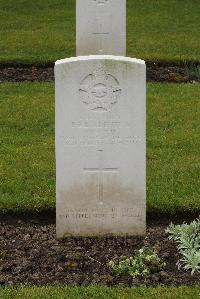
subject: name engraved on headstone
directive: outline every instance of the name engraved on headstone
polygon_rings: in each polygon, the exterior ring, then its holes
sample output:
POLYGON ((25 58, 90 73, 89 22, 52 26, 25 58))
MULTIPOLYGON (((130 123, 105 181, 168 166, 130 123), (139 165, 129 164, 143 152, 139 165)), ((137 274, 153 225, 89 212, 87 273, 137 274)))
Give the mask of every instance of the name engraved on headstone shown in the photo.
POLYGON ((61 136, 59 137, 66 146, 85 146, 92 145, 90 146, 98 145, 115 144, 128 145, 132 143, 137 143, 142 141, 140 136, 128 134, 124 134, 124 130, 129 130, 131 127, 131 121, 127 120, 121 120, 119 115, 110 114, 105 116, 100 119, 96 119, 89 117, 86 115, 81 116, 80 119, 72 121, 71 126, 74 131, 74 136, 61 136))
POLYGON ((114 114, 109 112, 108 114, 99 115, 100 117, 94 118, 90 115, 85 114, 85 115, 80 116, 80 118, 71 122, 71 126, 74 131, 74 136, 61 136, 59 137, 65 145, 74 146, 83 145, 81 146, 93 145, 116 144, 127 145, 131 143, 141 142, 142 141, 140 136, 128 134, 128 131, 126 135, 122 132, 127 129, 128 130, 131 128, 131 120, 125 120, 121 119, 120 115, 114 114))

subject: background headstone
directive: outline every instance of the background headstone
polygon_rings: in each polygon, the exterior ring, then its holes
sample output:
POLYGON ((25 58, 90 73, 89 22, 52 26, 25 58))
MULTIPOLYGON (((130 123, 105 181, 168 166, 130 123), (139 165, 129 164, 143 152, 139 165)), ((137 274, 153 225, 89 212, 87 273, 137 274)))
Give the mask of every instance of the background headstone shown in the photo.
POLYGON ((146 138, 145 134, 146 118, 146 69, 144 61, 124 57, 106 56, 86 56, 57 61, 55 68, 56 92, 56 165, 57 171, 56 175, 57 181, 57 236, 62 237, 73 235, 81 236, 120 235, 140 235, 145 233, 146 206, 145 202, 146 192, 145 174, 146 160, 146 138))
POLYGON ((126 0, 76 0, 76 56, 95 54, 93 55, 100 55, 105 54, 126 56, 126 0))

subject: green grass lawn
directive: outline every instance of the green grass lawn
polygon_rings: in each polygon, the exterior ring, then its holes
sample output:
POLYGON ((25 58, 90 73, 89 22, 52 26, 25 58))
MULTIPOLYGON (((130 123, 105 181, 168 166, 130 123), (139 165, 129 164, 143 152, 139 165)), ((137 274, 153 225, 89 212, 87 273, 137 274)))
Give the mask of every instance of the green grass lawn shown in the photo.
MULTIPOLYGON (((1 172, 0 212, 38 210, 55 208, 55 166, 54 143, 54 83, 34 83, 12 84, 0 84, 1 114, 1 145, 0 150, 1 172)), ((200 129, 199 125, 200 113, 200 85, 190 84, 148 84, 148 97, 147 106, 148 110, 147 133, 147 195, 148 211, 172 212, 183 211, 200 211, 199 177, 200 169, 200 129)))
MULTIPOLYGON (((75 55, 75 0, 38 0, 34 1, 26 0, 0 0, 0 63, 44 63, 53 62, 58 59, 75 55)), ((171 61, 175 62, 194 61, 200 61, 200 20, 199 16, 200 12, 200 0, 153 0, 149 1, 143 0, 127 0, 127 52, 128 56, 140 58, 150 61, 171 61)))
POLYGON ((157 298, 162 299, 196 299, 200 298, 200 287, 183 287, 177 288, 173 287, 145 288, 111 288, 95 286, 91 287, 58 287, 46 287, 38 288, 34 287, 14 288, 0 288, 0 298, 3 299, 68 299, 107 299, 105 298, 114 299, 153 299, 157 298))

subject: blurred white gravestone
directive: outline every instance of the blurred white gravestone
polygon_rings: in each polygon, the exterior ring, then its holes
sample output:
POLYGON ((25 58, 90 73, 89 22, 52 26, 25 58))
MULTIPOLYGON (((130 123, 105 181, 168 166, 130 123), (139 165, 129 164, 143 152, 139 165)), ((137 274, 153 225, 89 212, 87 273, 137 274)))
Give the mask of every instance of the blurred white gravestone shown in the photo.
POLYGON ((56 157, 57 237, 78 236, 125 235, 141 235, 145 233, 146 225, 146 134, 146 69, 144 61, 130 58, 103 55, 101 56, 89 56, 65 59, 56 62, 55 70, 56 90, 56 157))
POLYGON ((92 55, 100 55, 104 54, 113 55, 117 55, 126 56, 126 0, 76 0, 76 54, 77 56, 94 54, 92 55))

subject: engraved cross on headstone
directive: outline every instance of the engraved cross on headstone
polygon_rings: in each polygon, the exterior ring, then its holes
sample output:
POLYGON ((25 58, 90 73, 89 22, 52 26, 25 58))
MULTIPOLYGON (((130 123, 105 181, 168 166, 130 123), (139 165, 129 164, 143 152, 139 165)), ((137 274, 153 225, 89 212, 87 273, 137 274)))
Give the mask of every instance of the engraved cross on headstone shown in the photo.
POLYGON ((94 55, 109 55, 126 56, 126 0, 76 0, 76 52, 77 56, 94 55))
POLYGON ((104 187, 104 173, 116 173, 118 172, 118 168, 113 168, 103 167, 103 150, 98 150, 98 167, 90 168, 84 168, 83 170, 86 172, 97 173, 98 175, 98 199, 99 203, 102 203, 103 199, 104 187))
POLYGON ((103 50, 103 42, 104 42, 106 37, 108 37, 111 24, 111 16, 105 13, 99 13, 94 20, 92 31, 92 34, 96 37, 96 41, 98 45, 98 51, 100 54, 103 50))

